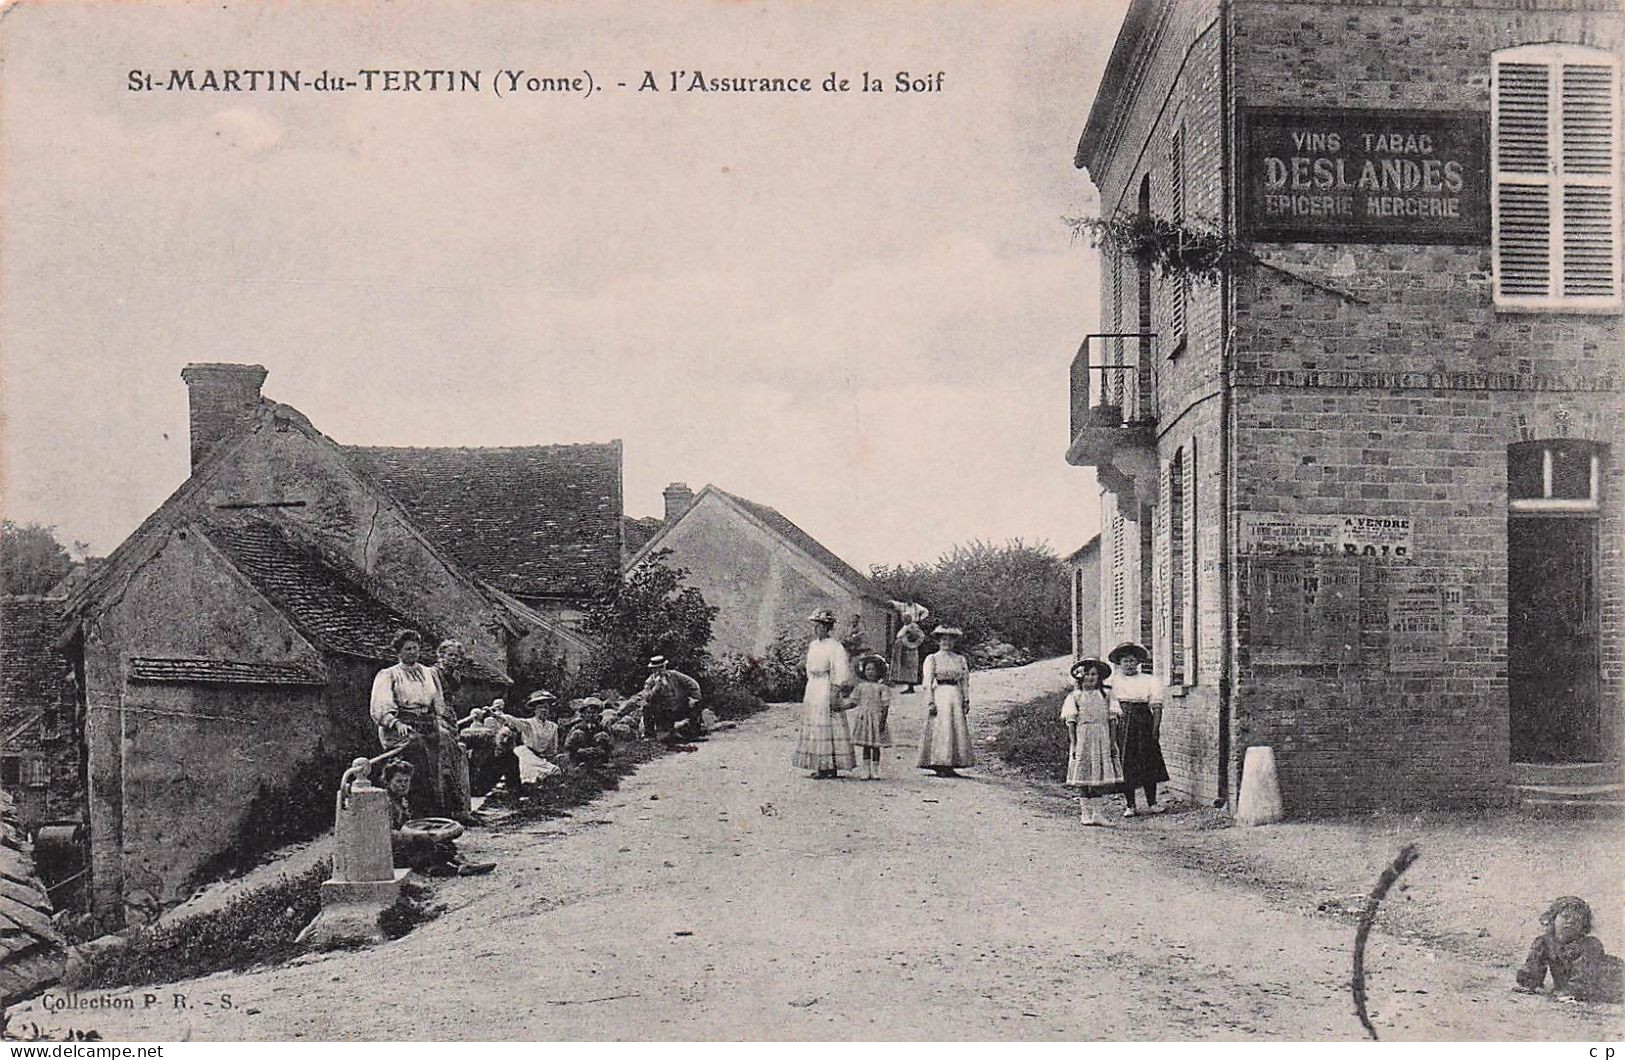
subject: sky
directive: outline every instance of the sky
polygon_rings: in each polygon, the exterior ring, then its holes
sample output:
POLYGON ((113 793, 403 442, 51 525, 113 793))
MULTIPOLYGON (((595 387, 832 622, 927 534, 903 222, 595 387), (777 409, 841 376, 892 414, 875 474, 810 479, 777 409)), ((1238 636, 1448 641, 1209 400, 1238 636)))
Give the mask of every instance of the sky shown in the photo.
POLYGON ((1127 0, 1052 2, 485 2, 15 3, 0 18, 0 384, 0 504, 7 519, 56 525, 60 537, 109 553, 188 475, 185 363, 258 362, 270 371, 264 389, 342 444, 480 446, 624 440, 625 512, 658 515, 667 482, 708 483, 775 507, 856 566, 932 560, 957 542, 1024 538, 1070 553, 1097 531, 1094 472, 1066 465, 1068 363, 1096 318, 1096 252, 1072 240, 1061 217, 1095 210, 1093 190, 1071 159, 1127 0), (479 92, 133 92, 130 73, 233 69, 328 71, 460 69, 481 72, 479 92), (671 70, 717 77, 811 77, 814 92, 792 94, 670 92, 671 70), (591 74, 596 93, 507 92, 499 69, 566 78, 591 74), (897 72, 942 79, 940 91, 897 93, 897 72), (846 93, 821 90, 830 72, 850 82, 846 93), (638 91, 648 70, 664 91, 638 91), (860 91, 864 71, 887 91, 860 91))

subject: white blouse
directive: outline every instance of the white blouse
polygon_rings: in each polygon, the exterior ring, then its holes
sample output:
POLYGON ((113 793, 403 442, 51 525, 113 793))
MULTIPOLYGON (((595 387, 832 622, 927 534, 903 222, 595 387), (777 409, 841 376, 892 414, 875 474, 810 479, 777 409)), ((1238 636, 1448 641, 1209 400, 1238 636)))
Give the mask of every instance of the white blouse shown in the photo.
POLYGON ((1145 702, 1159 704, 1164 703, 1164 692, 1162 684, 1151 674, 1140 673, 1132 676, 1121 674, 1114 675, 1111 682, 1110 696, 1114 706, 1127 702, 1145 702))

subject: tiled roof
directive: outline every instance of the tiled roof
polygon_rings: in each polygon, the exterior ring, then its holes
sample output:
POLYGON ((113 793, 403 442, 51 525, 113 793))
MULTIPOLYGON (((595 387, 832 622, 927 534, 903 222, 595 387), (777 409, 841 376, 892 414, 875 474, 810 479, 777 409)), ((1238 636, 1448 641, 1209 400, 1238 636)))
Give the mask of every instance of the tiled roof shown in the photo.
POLYGON ((835 576, 865 594, 884 600, 886 595, 868 578, 825 547, 775 509, 718 489, 717 493, 737 504, 765 524, 776 533, 812 557, 835 576))
POLYGON ((0 1008, 32 995, 59 980, 65 964, 65 945, 51 920, 51 904, 33 872, 31 851, 14 815, 10 795, 0 791, 0 1008))
POLYGON ((332 562, 310 547, 297 544, 269 523, 253 522, 240 526, 211 526, 203 529, 208 539, 218 546, 261 593, 271 600, 310 641, 320 648, 382 661, 396 658, 389 643, 397 629, 422 627, 373 597, 332 562))
POLYGON ((618 579, 622 556, 621 443, 497 448, 407 448, 343 447, 356 466, 400 502, 418 529, 439 550, 472 575, 520 598, 597 596, 618 579))
POLYGON ((326 683, 326 677, 311 668, 296 664, 289 664, 208 659, 168 658, 131 658, 127 677, 133 680, 202 683, 322 685, 326 683))
POLYGON ((627 557, 634 555, 663 528, 664 522, 660 517, 624 517, 623 524, 625 550, 627 557))
POLYGON ((9 731, 29 717, 58 703, 68 660, 52 647, 65 622, 64 600, 33 596, 0 596, 0 730, 9 731))

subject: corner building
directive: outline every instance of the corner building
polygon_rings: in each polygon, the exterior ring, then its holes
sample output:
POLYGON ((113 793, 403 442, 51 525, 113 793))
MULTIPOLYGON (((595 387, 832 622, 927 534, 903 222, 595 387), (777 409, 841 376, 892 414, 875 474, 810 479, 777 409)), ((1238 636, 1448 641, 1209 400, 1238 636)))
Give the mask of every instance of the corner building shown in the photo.
POLYGON ((1621 111, 1622 12, 1614 0, 1132 0, 1075 157, 1100 190, 1101 214, 1142 235, 1103 242, 1100 332, 1087 336, 1072 366, 1070 464, 1095 468, 1102 492, 1100 647, 1131 638, 1151 648, 1156 674, 1171 687, 1162 738, 1175 789, 1199 801, 1235 802, 1246 747, 1273 746, 1289 814, 1504 804, 1521 784, 1617 783, 1621 741, 1621 111), (1170 245, 1227 251, 1217 276, 1157 268, 1143 249, 1170 245))

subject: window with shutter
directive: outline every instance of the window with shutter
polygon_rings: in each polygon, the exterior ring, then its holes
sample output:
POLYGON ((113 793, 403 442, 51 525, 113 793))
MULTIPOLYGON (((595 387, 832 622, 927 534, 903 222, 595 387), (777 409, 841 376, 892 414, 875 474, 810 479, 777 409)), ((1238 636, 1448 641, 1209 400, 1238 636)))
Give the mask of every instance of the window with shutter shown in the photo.
POLYGON ((1493 242, 1496 304, 1504 309, 1615 310, 1621 307, 1618 64, 1610 52, 1570 45, 1532 45, 1500 51, 1493 56, 1492 100, 1493 242))
MULTIPOLYGON (((1185 184, 1183 142, 1183 125, 1174 130, 1170 140, 1169 155, 1170 208, 1172 221, 1182 227, 1185 220, 1185 184)), ((1186 333, 1186 317, 1190 285, 1188 275, 1177 271, 1171 278, 1169 315, 1170 357, 1182 351, 1186 333)))
POLYGON ((1186 604, 1187 600, 1186 491, 1185 456, 1182 448, 1176 450, 1169 467, 1169 489, 1167 515, 1169 522, 1169 566, 1168 589, 1170 594, 1168 611, 1169 633, 1169 684, 1186 685, 1186 604))

